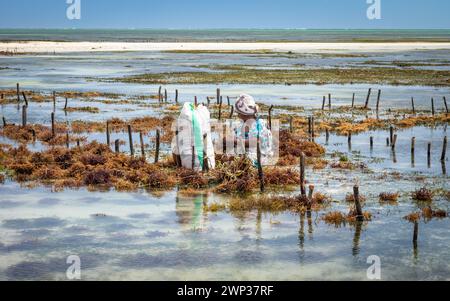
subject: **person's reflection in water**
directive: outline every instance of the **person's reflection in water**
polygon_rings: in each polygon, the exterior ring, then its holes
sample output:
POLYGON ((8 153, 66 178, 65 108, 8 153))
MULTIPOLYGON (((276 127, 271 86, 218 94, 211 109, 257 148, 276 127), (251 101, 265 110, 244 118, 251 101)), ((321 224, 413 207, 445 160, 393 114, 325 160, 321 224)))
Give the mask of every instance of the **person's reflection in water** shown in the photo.
POLYGON ((184 228, 188 228, 195 231, 203 229, 204 225, 203 207, 204 203, 204 194, 192 195, 184 195, 178 192, 176 199, 176 214, 178 218, 178 223, 184 226, 184 228))
POLYGON ((355 227, 355 231, 353 240, 352 255, 355 256, 359 255, 360 249, 360 239, 362 228, 363 222, 361 221, 356 221, 355 227))

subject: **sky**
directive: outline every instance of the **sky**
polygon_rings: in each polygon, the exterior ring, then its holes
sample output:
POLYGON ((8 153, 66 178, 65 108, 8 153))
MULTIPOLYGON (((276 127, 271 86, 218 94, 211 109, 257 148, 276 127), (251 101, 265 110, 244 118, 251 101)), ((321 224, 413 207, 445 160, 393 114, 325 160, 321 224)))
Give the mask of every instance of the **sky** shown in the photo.
POLYGON ((403 29, 450 29, 450 1, 446 0, 272 0, 82 0, 0 0, 0 28, 163 28, 186 29, 221 28, 335 28, 378 29, 382 28, 403 29), (69 20, 65 14, 69 5, 65 1, 81 1, 81 20, 69 20), (381 20, 369 20, 366 13, 368 6, 367 1, 381 1, 381 20))

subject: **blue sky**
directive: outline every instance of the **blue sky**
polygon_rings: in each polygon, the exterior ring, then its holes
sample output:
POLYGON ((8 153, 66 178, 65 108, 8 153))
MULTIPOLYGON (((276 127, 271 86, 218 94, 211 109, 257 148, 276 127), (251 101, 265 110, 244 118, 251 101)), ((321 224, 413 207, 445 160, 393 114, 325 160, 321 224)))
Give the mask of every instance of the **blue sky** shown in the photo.
POLYGON ((81 20, 68 20, 66 16, 67 0, 0 0, 0 28, 181 28, 185 29, 194 28, 406 28, 450 28, 450 1, 444 0, 380 0, 382 5, 382 20, 368 20, 366 16, 367 4, 365 0, 223 0, 81 0, 81 20))

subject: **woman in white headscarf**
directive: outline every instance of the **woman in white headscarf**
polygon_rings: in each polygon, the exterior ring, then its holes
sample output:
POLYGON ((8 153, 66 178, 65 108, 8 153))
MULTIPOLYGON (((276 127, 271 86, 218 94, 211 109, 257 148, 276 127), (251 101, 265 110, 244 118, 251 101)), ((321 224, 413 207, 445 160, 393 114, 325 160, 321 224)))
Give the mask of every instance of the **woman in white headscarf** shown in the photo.
POLYGON ((237 99, 235 105, 235 110, 241 121, 235 132, 237 140, 237 144, 242 146, 245 150, 246 155, 253 161, 256 166, 257 162, 257 140, 259 135, 260 142, 261 160, 262 165, 267 165, 273 155, 273 148, 272 135, 265 120, 261 119, 258 115, 259 108, 257 106, 253 97, 246 94, 241 94, 237 99))

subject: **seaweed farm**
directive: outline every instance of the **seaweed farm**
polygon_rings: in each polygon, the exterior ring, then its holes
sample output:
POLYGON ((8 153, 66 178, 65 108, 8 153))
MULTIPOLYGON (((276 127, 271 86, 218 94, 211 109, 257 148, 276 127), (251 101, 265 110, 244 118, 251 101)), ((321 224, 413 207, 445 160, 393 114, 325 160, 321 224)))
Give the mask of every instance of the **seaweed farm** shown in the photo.
MULTIPOLYGON (((325 52, 300 53, 269 50, 237 51, 193 51, 107 52, 47 54, 14 53, 0 56, 0 101, 2 118, 0 128, 0 280, 66 280, 67 256, 75 254, 81 258, 83 280, 367 280, 368 257, 380 257, 383 280, 449 280, 450 274, 450 203, 448 137, 450 86, 449 49, 397 52, 325 52), (259 106, 261 119, 279 124, 277 165, 256 168, 247 157, 215 150, 216 169, 197 171, 177 167, 172 154, 173 124, 185 102, 205 103, 214 122, 226 124, 237 118, 233 108, 240 93, 253 94, 259 106)), ((220 133, 213 132, 213 139, 220 139, 220 133)))

